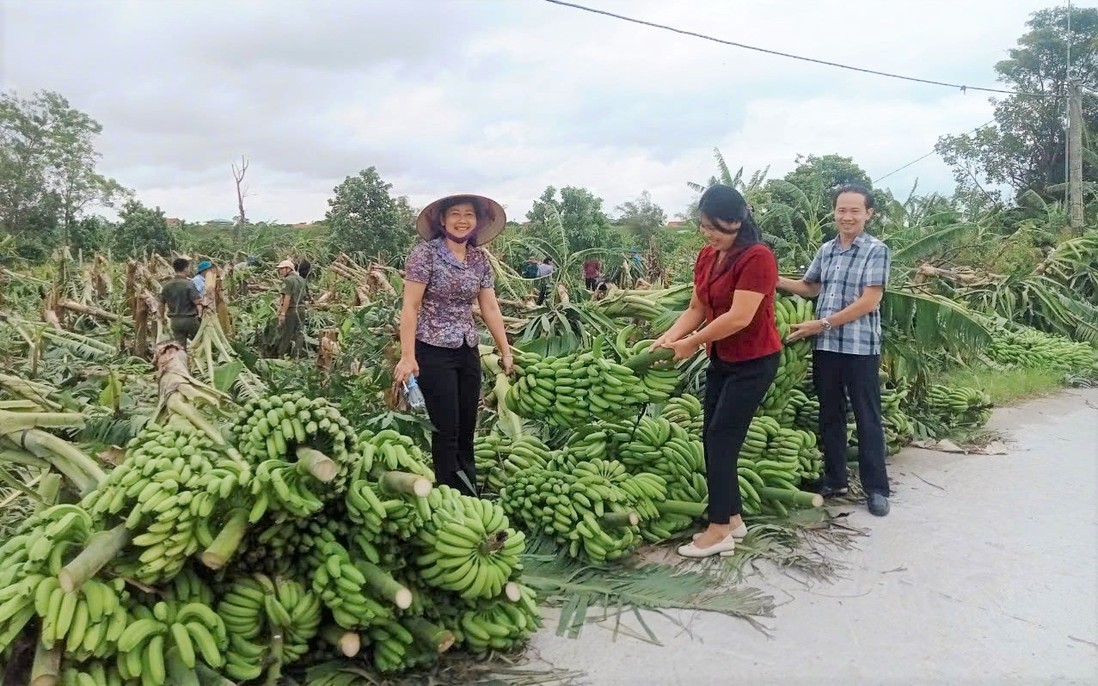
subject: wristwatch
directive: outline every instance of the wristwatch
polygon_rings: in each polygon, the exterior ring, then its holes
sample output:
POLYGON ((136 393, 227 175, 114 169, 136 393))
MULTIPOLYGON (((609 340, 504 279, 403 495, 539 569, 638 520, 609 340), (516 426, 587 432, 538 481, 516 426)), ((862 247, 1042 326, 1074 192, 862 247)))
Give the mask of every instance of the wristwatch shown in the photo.
POLYGON ((824 331, 829 331, 833 328, 832 325, 827 318, 823 318, 819 321, 821 321, 824 331))

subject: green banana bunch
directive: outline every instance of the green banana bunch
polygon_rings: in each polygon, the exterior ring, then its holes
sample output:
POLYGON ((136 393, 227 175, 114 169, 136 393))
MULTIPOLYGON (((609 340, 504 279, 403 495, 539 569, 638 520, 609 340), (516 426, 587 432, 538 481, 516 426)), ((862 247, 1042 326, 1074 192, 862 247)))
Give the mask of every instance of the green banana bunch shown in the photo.
POLYGON ((987 352, 991 359, 1002 365, 1029 368, 1041 368, 1086 375, 1098 375, 1098 352, 1090 345, 1073 341, 1065 337, 1047 333, 1028 327, 1012 325, 1013 328, 1002 327, 993 336, 987 352))
POLYGON ((678 424, 690 434, 700 438, 703 427, 703 409, 701 401, 695 396, 688 394, 683 394, 667 401, 659 415, 674 424, 678 424))
POLYGON ((323 397, 308 399, 301 393, 290 393, 249 401, 238 414, 232 430, 240 452, 256 469, 251 491, 257 499, 251 520, 256 521, 269 508, 303 518, 319 510, 325 500, 337 497, 344 487, 351 470, 360 464, 362 457, 357 450, 357 438, 337 407, 323 397))
POLYGON ((536 604, 536 594, 531 588, 518 583, 519 601, 513 601, 507 597, 478 601, 465 610, 456 607, 456 611, 444 617, 444 621, 464 645, 472 652, 479 653, 491 650, 512 650, 526 642, 542 625, 540 612, 536 604))
POLYGON ((314 554, 315 568, 312 574, 312 590, 330 611, 336 624, 345 629, 362 629, 392 616, 392 612, 381 599, 375 597, 367 585, 367 577, 353 559, 349 550, 333 538, 321 544, 314 554))
MULTIPOLYGON (((557 457, 545 468, 533 468, 519 472, 501 492, 499 501, 509 516, 523 523, 527 530, 543 532, 567 548, 569 555, 575 557, 583 556, 597 563, 616 560, 631 554, 640 543, 639 517, 633 509, 633 498, 607 477, 599 466, 587 466, 576 475, 575 466, 587 463, 563 461, 568 458, 557 457)), ((619 462, 602 466, 612 474, 624 469, 619 462)))
POLYGON ((217 610, 230 634, 225 655, 224 672, 231 678, 243 681, 254 679, 261 675, 267 659, 283 664, 289 664, 299 659, 308 652, 308 644, 318 632, 323 608, 320 598, 295 580, 278 577, 274 579, 262 574, 254 574, 247 577, 237 577, 222 597, 217 610), (272 654, 272 636, 281 636, 277 653, 272 654))
POLYGON ((168 661, 169 650, 178 657, 184 671, 192 675, 199 661, 216 670, 224 665, 224 651, 229 641, 225 621, 209 606, 201 602, 179 603, 163 600, 155 603, 151 608, 146 605, 136 605, 131 608, 131 619, 117 641, 117 668, 124 680, 140 678, 144 686, 167 683, 168 661))
POLYGON ((62 590, 55 575, 51 575, 41 580, 30 599, 36 615, 41 619, 40 640, 44 647, 51 648, 57 642, 63 642, 65 654, 76 659, 85 659, 93 656, 102 658, 112 652, 128 624, 129 618, 124 604, 124 584, 120 578, 108 584, 91 578, 79 589, 67 593, 62 590))
POLYGON ((420 577, 427 585, 456 593, 465 599, 495 597, 503 591, 505 585, 520 567, 520 556, 524 549, 525 533, 511 529, 503 508, 491 502, 463 495, 443 484, 430 494, 432 518, 416 535, 414 541, 420 553, 414 558, 420 577))
POLYGON ((520 416, 539 419, 561 428, 579 427, 597 418, 611 420, 624 418, 635 413, 636 407, 650 401, 649 388, 668 393, 673 389, 662 375, 653 376, 647 383, 641 377, 653 361, 666 358, 668 351, 662 351, 656 356, 638 355, 629 361, 630 367, 603 356, 605 339, 598 337, 591 350, 558 357, 542 358, 534 353, 516 351, 516 371, 520 378, 507 393, 506 404, 520 416))
POLYGON ((116 570, 142 583, 153 584, 172 578, 201 544, 200 532, 219 506, 232 499, 247 486, 251 477, 248 465, 219 452, 206 435, 193 430, 149 424, 128 445, 125 458, 94 491, 85 496, 80 504, 102 525, 108 525, 109 518, 121 518, 133 535, 131 542, 133 549, 116 562, 116 570))
MULTIPOLYGON (((497 494, 518 471, 547 464, 552 455, 552 451, 536 437, 524 435, 511 441, 495 440, 494 456, 493 461, 484 472, 486 485, 497 494)), ((484 453, 486 444, 482 442, 480 450, 484 453)), ((478 478, 482 474, 478 465, 478 478)), ((477 447, 475 442, 474 453, 476 455, 477 447)))
POLYGON ((357 476, 368 475, 377 480, 383 471, 400 471, 419 475, 434 480, 431 461, 415 443, 413 439, 389 428, 374 434, 364 430, 359 436, 359 443, 363 448, 372 447, 375 451, 367 456, 364 449, 364 459, 357 467, 357 476))
POLYGON ((129 680, 124 679, 114 663, 101 660, 92 660, 79 665, 79 669, 74 666, 67 666, 60 672, 60 686, 125 686, 129 680))
POLYGON ((925 400, 926 407, 933 416, 947 426, 977 428, 983 426, 989 419, 993 405, 988 394, 978 389, 965 387, 949 387, 942 385, 933 385, 928 388, 925 400))

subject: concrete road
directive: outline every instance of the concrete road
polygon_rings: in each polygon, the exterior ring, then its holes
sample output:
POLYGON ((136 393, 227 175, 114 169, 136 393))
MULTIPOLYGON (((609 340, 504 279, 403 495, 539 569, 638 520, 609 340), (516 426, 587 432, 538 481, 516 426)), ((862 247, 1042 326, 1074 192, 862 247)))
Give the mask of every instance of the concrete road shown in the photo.
POLYGON ((1076 390, 996 411, 990 428, 1001 431, 1009 451, 1007 455, 958 455, 908 448, 890 461, 894 492, 890 517, 874 519, 862 507, 850 508, 850 524, 869 530, 853 550, 834 553, 847 567, 835 581, 805 584, 773 571, 751 577, 748 583, 773 594, 780 605, 767 624, 771 638, 741 620, 709 613, 672 613, 690 632, 651 612, 646 619, 663 644, 656 646, 588 625, 577 641, 554 636, 554 615, 533 642, 533 654, 556 667, 583 670, 595 685, 827 684, 1098 684, 1098 389, 1076 390))

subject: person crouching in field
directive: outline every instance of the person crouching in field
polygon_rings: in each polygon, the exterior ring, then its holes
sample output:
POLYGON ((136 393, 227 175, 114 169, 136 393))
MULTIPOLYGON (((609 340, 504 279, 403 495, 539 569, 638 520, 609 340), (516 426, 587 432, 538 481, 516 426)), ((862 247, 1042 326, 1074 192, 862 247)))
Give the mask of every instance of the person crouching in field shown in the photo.
POLYGON ((676 361, 688 358, 705 344, 710 361, 706 376, 703 425, 703 440, 708 490, 708 529, 696 535, 693 542, 678 549, 680 556, 695 558, 731 554, 748 531, 743 521, 737 468, 739 452, 745 440, 750 422, 775 378, 780 362, 781 339, 775 323, 774 302, 778 271, 775 255, 761 241, 761 234, 742 195, 730 186, 714 185, 704 193, 699 203, 700 227, 706 242, 695 263, 694 286, 689 307, 653 346, 673 349, 676 361))
POLYGON ((170 322, 170 328, 174 339, 184 346, 196 335, 199 327, 201 311, 201 296, 190 276, 190 261, 185 258, 178 258, 173 261, 174 276, 163 284, 159 299, 161 305, 170 322))
POLYGON ((440 198, 423 209, 415 226, 425 242, 418 244, 407 257, 400 325, 401 357, 393 372, 396 382, 405 383, 414 375, 424 396, 428 417, 433 425, 432 452, 436 482, 476 496, 476 477, 473 446, 481 389, 481 369, 478 348, 480 337, 471 310, 475 301, 500 353, 503 370, 510 374, 514 364, 494 286, 494 273, 486 251, 481 248, 501 233, 507 220, 500 204, 483 196, 461 195, 440 198))

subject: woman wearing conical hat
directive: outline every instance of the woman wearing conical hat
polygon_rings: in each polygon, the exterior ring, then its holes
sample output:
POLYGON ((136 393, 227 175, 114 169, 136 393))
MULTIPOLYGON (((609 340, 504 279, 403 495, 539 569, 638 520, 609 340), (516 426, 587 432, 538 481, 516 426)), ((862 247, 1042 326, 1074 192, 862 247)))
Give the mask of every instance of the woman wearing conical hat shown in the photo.
POLYGON ((500 353, 504 371, 510 373, 513 361, 494 287, 494 274, 487 253, 480 248, 499 235, 506 223, 505 211, 497 202, 479 195, 453 195, 431 202, 420 214, 415 228, 425 241, 413 248, 407 260, 400 324, 401 357, 394 372, 397 381, 402 383, 415 376, 425 398, 428 415, 435 428, 431 443, 436 483, 448 485, 470 495, 477 494, 473 443, 481 390, 481 372, 478 351, 480 336, 471 311, 475 302, 500 353))

